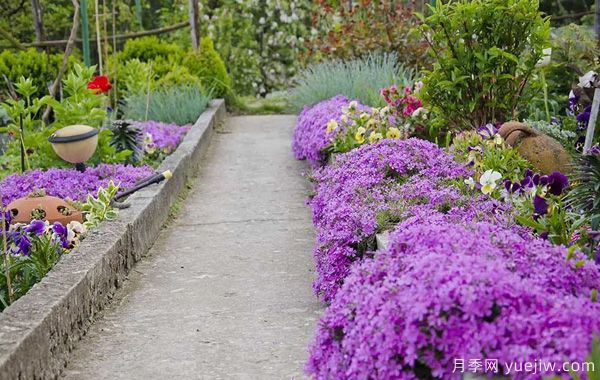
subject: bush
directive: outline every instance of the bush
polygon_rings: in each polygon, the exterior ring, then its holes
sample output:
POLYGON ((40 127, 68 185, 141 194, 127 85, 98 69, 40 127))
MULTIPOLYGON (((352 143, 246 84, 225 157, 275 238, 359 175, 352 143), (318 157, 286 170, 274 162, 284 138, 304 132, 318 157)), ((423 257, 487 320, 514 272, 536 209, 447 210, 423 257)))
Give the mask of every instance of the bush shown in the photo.
MULTIPOLYGON (((6 75, 11 82, 15 83, 22 77, 33 79, 33 83, 38 89, 34 96, 40 97, 48 93, 48 86, 55 80, 62 61, 63 54, 48 54, 43 51, 39 51, 33 47, 24 51, 19 51, 15 52, 8 50, 3 51, 0 55, 0 82, 4 88, 5 84, 2 75, 6 75)), ((70 69, 78 61, 73 55, 70 59, 70 69)))
POLYGON ((372 106, 385 106, 384 100, 380 95, 381 89, 395 84, 402 87, 412 84, 414 74, 413 70, 408 69, 397 63, 397 57, 393 54, 371 54, 365 57, 349 61, 334 60, 312 65, 299 74, 295 80, 296 86, 291 90, 290 103, 295 110, 299 110, 306 105, 312 105, 322 100, 328 99, 337 95, 343 95, 351 99, 357 99, 364 104, 372 106))
POLYGON ((352 10, 347 9, 346 2, 335 0, 322 0, 317 2, 313 14, 313 31, 312 38, 307 41, 308 53, 313 60, 320 60, 326 58, 350 59, 360 57, 373 52, 397 53, 396 58, 403 64, 409 67, 419 68, 429 66, 425 55, 426 47, 425 41, 410 31, 420 22, 413 13, 413 6, 407 5, 402 1, 388 0, 351 2, 352 10))
POLYGON ((211 97, 205 94, 202 90, 195 86, 173 86, 168 88, 153 90, 148 94, 144 93, 137 94, 127 98, 124 110, 124 118, 129 119, 143 121, 152 120, 167 123, 171 123, 182 125, 194 123, 202 112, 206 109, 210 101, 211 97))
POLYGON ((429 54, 435 60, 433 70, 425 72, 422 95, 425 105, 437 114, 438 128, 468 129, 481 126, 489 122, 503 122, 513 118, 522 104, 526 103, 524 87, 531 83, 537 62, 544 56, 543 49, 549 47, 549 21, 543 18, 538 9, 538 0, 462 0, 445 3, 439 0, 431 8, 432 15, 424 19, 425 24, 421 27, 423 35, 427 37, 430 45, 429 54))
POLYGON ((182 63, 189 71, 193 75, 199 78, 202 84, 216 97, 223 97, 230 93, 232 83, 224 63, 222 59, 214 48, 212 40, 205 36, 201 41, 199 52, 188 52, 183 59, 182 63))
POLYGON ((175 44, 174 44, 163 41, 154 36, 149 36, 135 39, 131 39, 126 42, 123 49, 119 57, 121 61, 127 61, 133 59, 138 59, 143 62, 162 60, 168 61, 169 59, 173 59, 177 62, 181 60, 184 54, 184 50, 175 44))
MULTIPOLYGON (((454 360, 464 358, 466 369, 470 359, 497 359, 500 364, 498 375, 503 375, 506 363, 556 363, 559 371, 564 360, 585 361, 593 336, 600 330, 600 304, 591 299, 599 280, 599 267, 576 251, 574 260, 564 260, 568 249, 539 239, 523 237, 516 233, 487 223, 477 223, 463 226, 441 220, 426 219, 419 223, 399 227, 390 237, 390 249, 355 267, 319 323, 316 337, 310 353, 308 369, 315 379, 455 379, 454 360)), ((533 379, 552 374, 541 368, 542 373, 510 373, 511 377, 533 379)))

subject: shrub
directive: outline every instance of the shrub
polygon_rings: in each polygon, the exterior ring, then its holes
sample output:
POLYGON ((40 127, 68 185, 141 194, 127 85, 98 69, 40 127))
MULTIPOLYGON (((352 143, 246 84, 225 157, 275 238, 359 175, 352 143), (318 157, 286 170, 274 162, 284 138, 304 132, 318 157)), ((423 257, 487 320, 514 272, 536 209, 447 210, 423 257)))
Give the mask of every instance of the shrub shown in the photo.
POLYGON ((395 54, 371 54, 362 58, 348 61, 334 60, 312 65, 300 73, 295 80, 295 85, 290 94, 290 103, 294 109, 299 110, 306 105, 312 105, 336 95, 343 95, 351 99, 356 99, 363 103, 374 107, 386 105, 380 94, 380 90, 385 87, 396 85, 403 87, 412 84, 414 73, 411 69, 407 69, 398 63, 395 54))
POLYGON ((153 90, 149 93, 142 93, 131 96, 127 98, 124 108, 124 118, 143 121, 152 120, 167 123, 171 123, 182 125, 194 123, 202 112, 206 109, 211 99, 211 95, 206 95, 202 90, 195 86, 173 86, 168 88, 153 90))
POLYGON ((214 48, 212 40, 205 36, 201 41, 199 52, 188 52, 181 63, 188 69, 190 73, 198 77, 203 85, 212 92, 215 97, 224 97, 230 92, 232 83, 222 59, 214 48))
POLYGON ((143 62, 148 62, 152 61, 173 59, 177 62, 181 60, 185 52, 177 45, 163 41, 154 36, 149 36, 140 38, 127 40, 119 57, 121 61, 127 61, 133 59, 138 59, 143 62))
POLYGON ((526 103, 524 88, 531 82, 537 63, 544 55, 543 50, 549 46, 549 21, 540 15, 537 0, 495 0, 453 1, 445 4, 439 0, 431 8, 431 15, 425 18, 421 30, 430 45, 429 53, 435 61, 432 70, 425 73, 422 95, 425 105, 438 115, 438 128, 467 129, 480 126, 489 122, 506 121, 514 117, 521 104, 526 103))
POLYGON ((350 59, 360 57, 375 52, 397 53, 396 57, 403 65, 416 68, 430 65, 425 56, 426 42, 410 31, 420 22, 413 12, 413 6, 395 0, 363 1, 351 2, 353 9, 348 9, 346 2, 334 0, 319 0, 314 8, 313 15, 313 33, 307 44, 309 57, 320 61, 324 57, 329 58, 350 59))
MULTIPOLYGON (((390 238, 390 249, 354 267, 342 288, 320 321, 307 368, 315 379, 378 379, 455 378, 454 359, 498 359, 501 376, 506 363, 539 362, 557 363, 558 371, 563 360, 585 361, 593 337, 600 329, 600 305, 591 299, 599 280, 599 267, 576 252, 574 260, 564 261, 568 249, 541 240, 523 237, 511 231, 486 223, 477 223, 463 226, 441 221, 426 221, 410 226, 400 226, 390 238)), ((539 378, 543 374, 523 373, 523 378, 539 378)))
MULTIPOLYGON (((15 83, 22 77, 33 79, 33 84, 37 87, 37 91, 34 95, 39 97, 47 94, 49 85, 56 79, 63 55, 61 54, 48 54, 43 51, 39 51, 33 47, 29 49, 15 52, 8 50, 3 51, 0 55, 0 82, 4 88, 4 80, 2 75, 6 75, 11 82, 15 83)), ((76 63, 77 59, 72 55, 69 62, 71 68, 76 63)))

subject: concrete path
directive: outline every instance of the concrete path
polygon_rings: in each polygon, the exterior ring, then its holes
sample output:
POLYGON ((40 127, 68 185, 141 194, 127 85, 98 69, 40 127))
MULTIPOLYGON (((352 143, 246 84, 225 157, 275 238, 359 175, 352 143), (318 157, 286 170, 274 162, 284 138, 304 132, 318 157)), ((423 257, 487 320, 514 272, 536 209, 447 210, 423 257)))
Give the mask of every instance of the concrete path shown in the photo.
POLYGON ((65 379, 177 379, 300 379, 307 355, 307 346, 322 308, 310 291, 314 268, 310 254, 314 240, 309 211, 303 203, 308 192, 307 181, 300 176, 305 167, 294 160, 290 152, 291 133, 295 118, 290 116, 236 117, 229 119, 223 131, 215 135, 204 166, 177 220, 164 230, 147 257, 136 266, 114 303, 94 325, 75 350, 63 375, 65 379))

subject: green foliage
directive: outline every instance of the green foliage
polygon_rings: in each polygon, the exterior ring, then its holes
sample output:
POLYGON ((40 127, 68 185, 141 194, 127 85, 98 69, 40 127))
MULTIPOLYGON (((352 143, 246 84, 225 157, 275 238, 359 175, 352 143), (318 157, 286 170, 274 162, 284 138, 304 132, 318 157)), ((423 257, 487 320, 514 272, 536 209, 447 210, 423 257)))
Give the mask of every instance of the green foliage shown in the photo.
MULTIPOLYGON (((159 88, 177 86, 193 86, 197 87, 201 89, 204 88, 202 81, 198 76, 191 74, 187 67, 181 66, 174 66, 170 72, 158 80, 154 86, 159 88)), ((143 91, 147 91, 146 89, 143 91)))
POLYGON ((516 181, 520 180, 525 170, 531 166, 528 161, 521 157, 517 151, 505 144, 503 140, 497 135, 493 138, 489 139, 483 139, 481 135, 473 131, 467 131, 461 133, 454 138, 450 151, 456 158, 460 162, 471 164, 476 173, 476 179, 482 173, 487 170, 492 170, 501 173, 504 179, 510 179, 516 181))
POLYGON ((521 105, 527 102, 524 89, 532 79, 537 63, 543 56, 543 50, 549 46, 549 21, 543 18, 538 9, 538 0, 459 0, 446 3, 438 0, 434 6, 430 6, 431 15, 423 18, 424 24, 420 29, 430 45, 429 54, 434 60, 433 70, 425 72, 422 96, 426 107, 431 109, 437 116, 437 128, 467 129, 479 126, 489 122, 504 121, 514 118, 521 105))
MULTIPOLYGON (((46 233, 31 239, 30 256, 19 256, 7 255, 8 268, 5 265, 4 260, 0 259, 0 311, 9 306, 8 289, 6 281, 7 270, 11 279, 11 283, 13 298, 13 302, 27 293, 29 289, 43 278, 58 261, 63 254, 63 250, 56 240, 52 238, 52 235, 46 233)), ((0 234, 0 243, 4 240, 0 234)))
POLYGON ((311 2, 304 0, 220 0, 207 2, 204 7, 206 33, 211 37, 224 60, 232 77, 235 88, 243 95, 252 95, 259 94, 263 96, 271 92, 287 87, 291 78, 296 74, 300 66, 300 57, 305 50, 304 38, 310 34, 310 16, 311 2))
POLYGON ((419 68, 430 66, 425 53, 426 49, 425 41, 416 33, 411 32, 412 28, 418 25, 419 20, 413 13, 413 5, 407 5, 403 2, 393 0, 359 1, 352 3, 353 8, 350 12, 346 2, 335 0, 320 0, 314 8, 312 17, 314 30, 307 44, 311 60, 320 60, 329 58, 350 59, 360 57, 375 52, 397 53, 397 57, 402 64, 409 67, 419 68))
POLYGON ((530 120, 526 120, 525 123, 529 126, 537 130, 554 138, 562 144, 566 149, 574 148, 574 143, 578 137, 577 133, 571 130, 563 128, 561 124, 557 122, 536 121, 530 120))
POLYGON ((138 128, 129 121, 125 120, 116 120, 111 125, 111 130, 112 134, 110 144, 118 152, 127 151, 132 152, 131 158, 134 162, 139 160, 140 150, 139 144, 142 138, 140 129, 138 128))
POLYGON ((119 57, 121 61, 127 61, 133 59, 138 59, 143 62, 174 59, 176 61, 180 61, 184 54, 184 50, 175 44, 169 43, 159 39, 155 36, 150 36, 127 40, 119 57))
POLYGON ((187 68, 189 72, 200 79, 205 88, 209 89, 217 97, 223 97, 227 95, 231 88, 232 83, 224 63, 222 59, 214 47, 212 40, 205 36, 201 41, 199 52, 195 52, 191 51, 186 54, 182 62, 183 66, 187 68))
POLYGON ((571 180, 573 188, 568 195, 568 204, 574 209, 578 211, 590 215, 591 227, 594 230, 600 230, 600 156, 596 154, 593 155, 583 155, 579 157, 574 168, 571 180))
MULTIPOLYGON (((7 127, 13 136, 8 143, 5 154, 7 160, 2 163, 4 172, 20 172, 20 153, 22 144, 26 152, 26 167, 30 169, 37 168, 44 169, 52 167, 63 167, 69 165, 58 157, 47 140, 50 135, 60 128, 75 124, 83 124, 100 127, 107 116, 106 106, 107 100, 104 95, 95 93, 87 88, 87 84, 93 77, 95 67, 86 68, 76 64, 71 72, 67 74, 63 81, 64 98, 60 101, 47 96, 36 98, 37 88, 30 79, 21 78, 15 85, 15 89, 21 98, 17 100, 9 99, 2 105, 13 120, 7 127), (42 125, 41 114, 46 105, 51 105, 54 110, 55 121, 49 126, 42 125), (24 134, 21 134, 18 122, 20 114, 23 114, 24 134)), ((98 163, 102 162, 113 163, 124 161, 133 152, 127 151, 118 152, 110 144, 112 134, 111 130, 102 130, 99 135, 98 148, 89 163, 98 163)))
POLYGON ((84 226, 88 229, 96 228, 102 221, 106 220, 110 221, 116 219, 118 215, 118 211, 111 206, 111 203, 117 194, 119 187, 110 181, 106 189, 101 187, 98 191, 96 197, 89 194, 86 201, 82 206, 82 210, 85 214, 85 219, 84 226))
POLYGON ((136 94, 142 93, 148 91, 148 86, 150 83, 151 89, 154 84, 154 73, 151 64, 143 62, 136 58, 134 58, 125 62, 119 70, 118 75, 119 92, 123 97, 127 97, 136 94))
MULTIPOLYGON (((32 78, 32 83, 36 88, 36 92, 31 95, 40 97, 48 93, 48 87, 56 78, 62 59, 62 54, 48 54, 43 51, 39 51, 33 47, 27 50, 14 52, 10 50, 4 50, 0 55, 0 79, 1 87, 5 87, 3 74, 12 82, 17 82, 21 77, 32 78)), ((70 68, 76 63, 76 58, 70 57, 70 68)))
POLYGON ((124 115, 126 119, 141 120, 141 121, 152 120, 168 123, 174 123, 180 125, 194 123, 202 112, 206 109, 211 99, 210 95, 205 94, 202 90, 195 86, 176 86, 152 91, 148 94, 139 94, 129 97, 124 108, 124 115))
POLYGON ((406 86, 412 84, 414 73, 412 69, 408 69, 397 63, 397 57, 393 54, 371 54, 362 58, 347 61, 333 60, 309 66, 295 80, 296 84, 290 95, 290 103, 294 110, 299 110, 306 105, 311 105, 339 94, 344 95, 350 99, 358 99, 361 103, 373 106, 385 106, 384 100, 380 95, 380 90, 391 85, 406 86))
MULTIPOLYGON (((244 95, 252 95, 256 93, 258 86, 262 81, 262 74, 260 68, 261 57, 258 42, 254 37, 254 26, 252 16, 246 17, 239 14, 239 10, 222 5, 219 9, 214 10, 215 14, 211 19, 210 29, 208 31, 212 37, 216 47, 224 61, 227 63, 228 70, 233 80, 233 88, 236 93, 244 95)), ((239 8, 246 6, 240 4, 239 8)))

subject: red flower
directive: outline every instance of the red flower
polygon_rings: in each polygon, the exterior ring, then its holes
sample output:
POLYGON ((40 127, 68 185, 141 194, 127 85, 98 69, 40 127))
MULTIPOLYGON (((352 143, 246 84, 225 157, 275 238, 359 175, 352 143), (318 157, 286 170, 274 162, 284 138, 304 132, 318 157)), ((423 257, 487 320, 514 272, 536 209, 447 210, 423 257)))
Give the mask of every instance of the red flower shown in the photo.
POLYGON ((101 94, 109 92, 111 90, 112 86, 107 76, 101 75, 102 76, 98 76, 94 77, 92 81, 91 81, 87 84, 87 88, 93 91, 97 94, 101 94))

